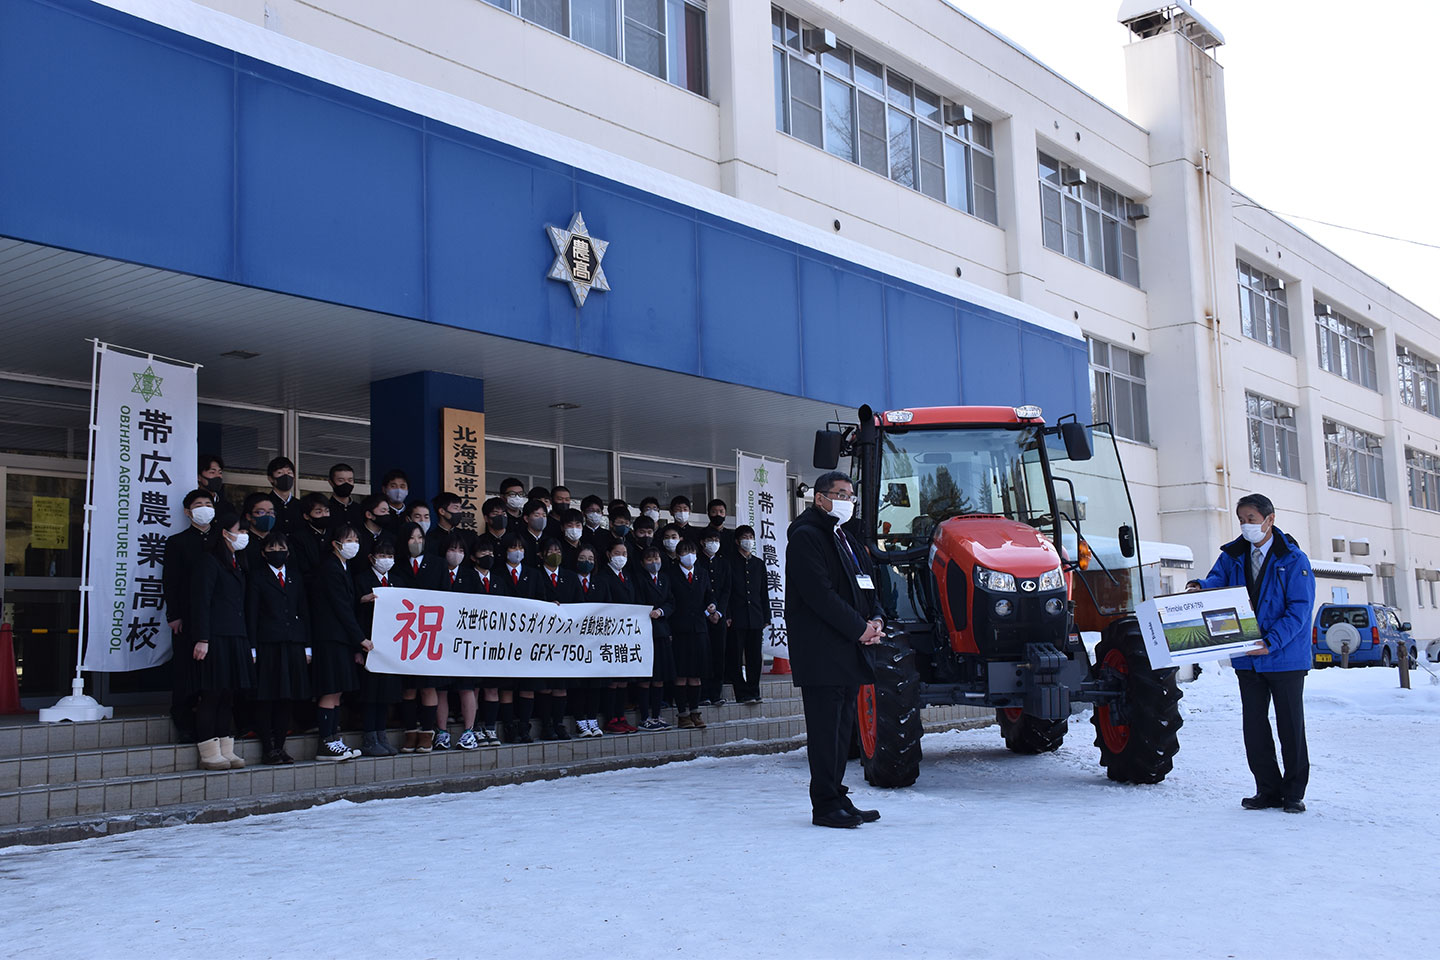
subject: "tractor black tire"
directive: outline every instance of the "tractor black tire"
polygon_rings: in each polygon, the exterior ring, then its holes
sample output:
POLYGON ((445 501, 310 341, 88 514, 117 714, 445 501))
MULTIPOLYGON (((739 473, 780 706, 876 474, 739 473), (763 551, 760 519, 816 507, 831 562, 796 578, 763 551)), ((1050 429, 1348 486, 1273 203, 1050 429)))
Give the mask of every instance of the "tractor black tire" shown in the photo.
POLYGON ((1003 740, 1010 751, 1023 755, 1034 755, 1056 751, 1061 746, 1068 731, 1068 718, 1048 720, 1021 713, 1017 719, 1009 709, 996 709, 997 719, 1003 740))
POLYGON ((1096 650, 1096 677, 1120 679, 1123 683, 1122 704, 1127 723, 1123 725, 1112 722, 1110 706, 1104 703, 1097 704, 1091 717, 1096 730, 1096 743, 1109 779, 1122 783, 1153 784, 1163 781, 1173 767, 1173 759, 1179 748, 1177 734, 1183 723, 1178 704, 1183 695, 1177 684, 1177 668, 1151 669, 1138 621, 1127 617, 1108 625, 1096 650))
POLYGON ((868 648, 876 681, 859 689, 857 722, 865 779, 871 785, 884 788, 898 788, 912 786, 917 781, 922 753, 921 741, 923 730, 919 692, 921 683, 914 652, 906 642, 888 638, 868 648))

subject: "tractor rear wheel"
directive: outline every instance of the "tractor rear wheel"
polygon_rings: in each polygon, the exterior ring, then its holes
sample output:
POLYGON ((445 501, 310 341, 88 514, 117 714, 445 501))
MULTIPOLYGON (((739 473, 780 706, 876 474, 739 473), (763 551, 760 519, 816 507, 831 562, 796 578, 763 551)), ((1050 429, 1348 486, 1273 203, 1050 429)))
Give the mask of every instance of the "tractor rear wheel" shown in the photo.
POLYGON ((1068 731, 1068 719, 1046 720, 1026 714, 1021 709, 1001 708, 996 711, 1001 734, 1008 749, 1018 754, 1032 755, 1056 751, 1061 746, 1068 731))
POLYGON ((1138 623, 1133 617, 1110 623, 1096 649, 1095 674, 1100 678, 1120 681, 1123 690, 1117 703, 1097 703, 1092 716, 1102 763, 1111 781, 1148 784, 1161 783, 1173 767, 1173 757, 1178 751, 1177 732, 1184 722, 1177 707, 1182 696, 1176 681, 1177 668, 1152 670, 1138 623))
POLYGON ((913 650, 905 642, 887 638, 870 647, 875 682, 861 687, 858 696, 857 722, 862 760, 866 781, 876 787, 893 788, 912 786, 918 778, 923 730, 919 697, 920 679, 913 650))

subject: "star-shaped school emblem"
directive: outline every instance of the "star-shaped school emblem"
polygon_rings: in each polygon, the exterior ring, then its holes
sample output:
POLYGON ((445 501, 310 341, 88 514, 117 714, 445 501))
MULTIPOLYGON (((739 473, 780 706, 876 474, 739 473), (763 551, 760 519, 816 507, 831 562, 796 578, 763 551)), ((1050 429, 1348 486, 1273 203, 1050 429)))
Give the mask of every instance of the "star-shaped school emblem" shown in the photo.
POLYGON ((547 278, 568 284, 577 307, 583 306, 591 290, 610 291, 601 263, 609 242, 590 236, 581 212, 576 212, 567 229, 549 225, 545 228, 556 254, 547 278))
POLYGON ((754 482, 764 485, 768 483, 768 470, 764 467, 757 467, 754 472, 754 482))
POLYGON ((148 403, 156 396, 162 396, 161 386, 164 378, 155 375, 151 366, 147 366, 146 370, 142 373, 133 373, 135 383, 131 393, 140 394, 148 403))

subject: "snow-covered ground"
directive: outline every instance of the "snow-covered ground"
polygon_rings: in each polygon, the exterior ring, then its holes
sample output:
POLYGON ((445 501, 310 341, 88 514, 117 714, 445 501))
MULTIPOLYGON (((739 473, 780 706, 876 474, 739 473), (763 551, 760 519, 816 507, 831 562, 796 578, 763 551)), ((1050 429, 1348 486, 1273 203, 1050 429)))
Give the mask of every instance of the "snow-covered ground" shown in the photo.
POLYGON ((1077 722, 1059 754, 1026 758, 1004 752, 995 729, 929 736, 920 783, 905 791, 873 791, 852 765, 856 801, 882 810, 882 821, 848 832, 809 826, 804 754, 712 760, 492 789, 472 794, 330 806, 227 823, 155 830, 58 846, 0 850, 0 954, 21 957, 387 957, 557 956, 570 958, 911 956, 1086 957, 1440 957, 1440 925, 1432 918, 1440 897, 1440 687, 1422 667, 1410 692, 1396 690, 1394 670, 1312 672, 1307 699, 1313 770, 1306 815, 1243 811, 1237 802, 1254 787, 1245 764, 1233 674, 1212 668, 1186 688, 1181 751, 1172 777, 1157 787, 1120 787, 1102 777, 1088 722, 1077 722))

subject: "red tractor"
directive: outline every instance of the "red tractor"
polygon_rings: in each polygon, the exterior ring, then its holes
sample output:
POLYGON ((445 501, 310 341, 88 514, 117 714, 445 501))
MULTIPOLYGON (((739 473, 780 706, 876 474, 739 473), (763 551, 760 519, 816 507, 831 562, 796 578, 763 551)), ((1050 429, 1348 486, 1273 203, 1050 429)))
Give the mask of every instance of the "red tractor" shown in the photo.
POLYGON ((1047 426, 1038 407, 952 407, 875 411, 860 408, 858 423, 832 423, 817 433, 814 460, 818 469, 835 469, 847 455, 857 492, 857 512, 847 529, 865 543, 876 565, 876 588, 887 620, 887 640, 872 647, 876 682, 860 689, 858 739, 867 781, 883 788, 910 786, 920 771, 923 706, 956 704, 993 707, 1006 745, 1016 753, 1035 754, 1057 750, 1067 733, 1072 703, 1091 702, 1101 763, 1113 781, 1157 784, 1171 771, 1181 720, 1175 669, 1152 670, 1133 611, 1145 595, 1131 497, 1109 425, 1084 425, 1069 416, 1047 426), (1093 663, 1081 635, 1099 633, 1093 663))

